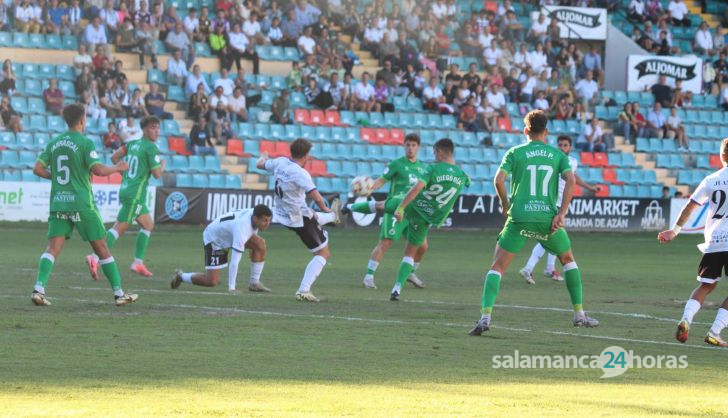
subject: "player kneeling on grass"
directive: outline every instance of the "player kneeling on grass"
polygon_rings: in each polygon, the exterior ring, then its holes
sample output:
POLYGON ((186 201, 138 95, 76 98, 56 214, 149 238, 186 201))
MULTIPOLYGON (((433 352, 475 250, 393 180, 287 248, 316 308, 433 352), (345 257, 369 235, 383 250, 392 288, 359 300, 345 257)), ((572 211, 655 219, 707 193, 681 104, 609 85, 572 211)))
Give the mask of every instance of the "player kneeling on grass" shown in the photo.
MULTIPOLYGON (((132 141, 120 147, 112 156, 112 162, 117 163, 125 157, 130 168, 124 173, 119 193, 121 207, 116 222, 112 228, 108 230, 106 242, 109 248, 113 248, 114 244, 126 231, 132 221, 136 220, 140 227, 136 240, 135 258, 129 269, 142 276, 151 277, 152 273, 146 268, 143 261, 154 224, 146 203, 148 182, 151 175, 158 179, 162 176, 166 161, 160 159, 155 143, 160 133, 160 120, 153 116, 147 116, 140 121, 144 136, 140 139, 132 141)), ((99 258, 94 254, 86 256, 86 261, 93 279, 98 280, 98 264, 99 258)))
POLYGON ((492 310, 499 291, 501 278, 514 258, 530 238, 534 238, 548 251, 557 255, 564 268, 565 280, 574 310, 573 326, 596 327, 599 323, 596 319, 588 317, 583 309, 581 275, 573 256, 569 238, 564 228, 564 221, 572 196, 575 179, 567 157, 564 153, 546 144, 548 118, 542 110, 529 112, 524 119, 524 133, 528 139, 527 143, 511 148, 504 156, 494 181, 504 214, 507 218, 506 223, 498 237, 493 264, 485 279, 482 301, 481 317, 469 334, 476 337, 490 328, 492 310), (558 178, 563 176, 566 181, 561 208, 557 207, 556 201, 558 194, 558 178), (507 175, 511 175, 510 200, 505 185, 507 175))
POLYGON ((232 250, 228 272, 228 290, 232 292, 236 291, 236 283, 239 263, 246 248, 250 250, 250 256, 251 260, 249 290, 256 292, 270 292, 270 289, 266 287, 259 281, 264 265, 266 246, 265 240, 257 235, 259 231, 265 231, 271 223, 272 215, 271 209, 264 205, 257 205, 255 208, 227 213, 217 218, 206 227, 203 233, 203 242, 206 273, 186 273, 178 269, 171 283, 172 290, 178 288, 183 282, 200 286, 213 287, 219 283, 220 277, 220 270, 228 266, 228 255, 231 248, 232 250))
POLYGON ((106 176, 127 170, 128 166, 126 162, 120 162, 111 167, 101 164, 94 143, 83 135, 86 125, 85 109, 82 105, 72 104, 64 107, 62 114, 69 130, 50 141, 37 160, 33 171, 37 176, 51 180, 50 207, 48 222, 48 246, 40 258, 36 283, 31 298, 35 305, 52 305, 45 295, 45 287, 51 275, 55 259, 60 255, 66 240, 70 238, 75 226, 83 240, 89 242, 94 252, 100 259, 101 268, 111 285, 117 306, 128 304, 138 300, 137 294, 127 294, 123 292, 118 267, 113 258, 105 241, 106 233, 103 222, 94 202, 89 173, 99 176, 106 176))
MULTIPOLYGON (((701 283, 692 293, 685 306, 682 318, 679 322, 676 333, 676 339, 683 343, 687 341, 691 322, 700 309, 705 297, 713 291, 724 273, 728 274, 728 137, 721 142, 720 155, 723 168, 707 176, 699 185, 681 211, 675 224, 671 230, 662 231, 658 235, 658 240, 663 244, 672 241, 679 233, 682 227, 688 220, 692 212, 699 206, 709 203, 704 232, 705 242, 697 247, 703 254, 698 270, 697 280, 701 283)), ((728 343, 721 338, 720 333, 728 324, 728 297, 723 302, 709 331, 704 339, 706 343, 717 346, 726 347, 728 343)))

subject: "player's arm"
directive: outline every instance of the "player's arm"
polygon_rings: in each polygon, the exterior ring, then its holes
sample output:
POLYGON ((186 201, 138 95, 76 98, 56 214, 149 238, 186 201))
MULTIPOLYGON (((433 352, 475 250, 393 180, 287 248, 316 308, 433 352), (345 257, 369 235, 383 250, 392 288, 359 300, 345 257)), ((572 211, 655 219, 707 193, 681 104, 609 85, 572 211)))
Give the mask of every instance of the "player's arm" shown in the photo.
POLYGON ((126 145, 123 145, 117 149, 111 156, 111 161, 115 164, 122 160, 121 159, 127 155, 127 149, 126 145))
POLYGON ((499 168, 494 179, 494 183, 495 189, 500 201, 503 215, 506 216, 510 208, 510 203, 508 199, 508 196, 505 183, 508 175, 508 173, 500 169, 499 168))
POLYGON ((563 192, 562 203, 558 213, 553 219, 552 224, 552 232, 553 232, 564 226, 565 218, 569 208, 573 195, 574 186, 576 185, 575 174, 570 170, 563 172, 562 176, 565 181, 565 187, 563 192))
POLYGON ((395 218, 399 221, 401 221, 403 217, 404 211, 406 208, 417 196, 426 186, 425 182, 420 180, 413 186, 409 190, 396 210, 394 214, 395 218))
POLYGON ((37 160, 34 167, 33 172, 35 175, 46 179, 51 179, 51 174, 46 165, 46 164, 39 160, 37 160))
POLYGON ((265 165, 268 160, 268 154, 265 152, 261 154, 261 155, 257 161, 256 164, 257 169, 263 170, 267 170, 266 169, 265 165))
POLYGON ((377 190, 386 184, 387 180, 382 176, 380 176, 373 184, 370 190, 371 191, 377 190))
POLYGON ((231 256, 228 269, 228 290, 236 290, 236 283, 239 265, 243 252, 235 248, 231 248, 231 256))
POLYGON ((591 185, 585 182, 579 175, 575 174, 574 175, 576 182, 576 184, 594 193, 598 192, 601 188, 599 185, 591 185))
POLYGON ((684 205, 672 229, 663 231, 658 234, 658 241, 663 244, 667 243, 673 240, 679 233, 683 226, 688 220, 690 216, 695 209, 701 205, 691 199, 684 205))
POLYGON ((323 198, 317 189, 313 189, 307 192, 307 196, 313 200, 318 206, 321 210, 322 212, 327 213, 331 212, 331 210, 328 206, 323 198))
POLYGON ((128 163, 123 160, 119 162, 112 166, 107 166, 103 164, 99 163, 92 165, 91 170, 92 173, 97 176, 108 176, 115 173, 120 173, 126 171, 128 168, 128 163))

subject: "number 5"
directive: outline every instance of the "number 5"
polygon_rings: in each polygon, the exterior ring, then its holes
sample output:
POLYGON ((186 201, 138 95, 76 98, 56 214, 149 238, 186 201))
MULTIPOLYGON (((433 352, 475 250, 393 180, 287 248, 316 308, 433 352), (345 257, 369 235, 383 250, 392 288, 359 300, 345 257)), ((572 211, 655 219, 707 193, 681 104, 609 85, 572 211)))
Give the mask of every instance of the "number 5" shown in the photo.
POLYGON ((65 155, 59 155, 57 159, 56 171, 61 175, 56 176, 56 179, 59 184, 64 185, 68 184, 70 180, 70 171, 69 167, 63 164, 63 163, 69 159, 69 157, 65 155))

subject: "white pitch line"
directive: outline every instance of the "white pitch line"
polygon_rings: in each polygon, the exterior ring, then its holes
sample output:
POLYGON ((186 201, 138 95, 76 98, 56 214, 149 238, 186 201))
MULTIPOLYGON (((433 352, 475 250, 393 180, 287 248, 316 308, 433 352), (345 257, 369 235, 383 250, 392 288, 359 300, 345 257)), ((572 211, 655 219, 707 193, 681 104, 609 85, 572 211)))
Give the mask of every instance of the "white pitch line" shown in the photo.
MULTIPOLYGON (((435 325, 459 328, 466 328, 471 325, 451 323, 440 323, 425 321, 409 321, 342 316, 331 315, 301 314, 271 311, 250 310, 227 307, 216 307, 182 304, 146 304, 152 308, 163 308, 186 309, 229 313, 237 314, 271 316, 293 318, 305 318, 324 319, 401 325, 435 325)), ((491 328, 517 332, 537 332, 555 335, 582 338, 587 338, 643 344, 667 345, 685 348, 689 348, 728 351, 727 348, 712 347, 689 344, 680 344, 672 342, 651 340, 646 340, 576 333, 559 331, 541 330, 535 330, 497 326, 492 326, 491 328)), ((61 300, 108 305, 110 301, 74 298, 54 298, 61 300)), ((0 295, 0 298, 22 298, 18 295, 0 295)))

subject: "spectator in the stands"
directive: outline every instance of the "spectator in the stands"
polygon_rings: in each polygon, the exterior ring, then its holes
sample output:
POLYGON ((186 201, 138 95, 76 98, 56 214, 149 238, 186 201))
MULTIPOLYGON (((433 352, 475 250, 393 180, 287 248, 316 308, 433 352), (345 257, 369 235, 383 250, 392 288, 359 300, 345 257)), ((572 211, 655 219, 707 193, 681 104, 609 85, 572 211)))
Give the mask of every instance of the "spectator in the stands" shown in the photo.
POLYGON ((74 71, 77 76, 81 74, 84 67, 92 67, 92 58, 87 52, 86 45, 82 44, 79 44, 77 53, 73 57, 73 63, 74 71))
POLYGON ((106 29, 107 36, 111 39, 115 39, 118 29, 120 21, 119 22, 118 13, 114 8, 114 0, 106 0, 105 6, 99 13, 99 17, 101 20, 101 22, 106 29))
POLYGON ((666 129, 668 138, 677 140, 678 146, 679 151, 689 151, 689 143, 685 132, 685 128, 681 119, 677 112, 677 109, 674 107, 670 109, 670 115, 667 119, 666 125, 666 129))
POLYGON ((465 130, 469 132, 478 132, 477 120, 478 116, 477 111, 475 104, 476 99, 474 95, 470 95, 464 105, 461 107, 460 112, 458 118, 458 127, 465 130))
POLYGON ((230 119, 232 123, 244 122, 248 122, 248 114, 245 95, 244 97, 241 87, 235 87, 232 95, 229 99, 230 119))
POLYGON ((16 76, 10 59, 5 59, 3 63, 2 68, 0 71, 0 95, 11 96, 13 95, 16 89, 16 76))
POLYGON ((427 87, 425 87, 422 93, 423 108, 427 110, 437 110, 440 104, 445 102, 445 97, 443 93, 438 84, 437 79, 433 77, 430 81, 427 87))
POLYGON ((210 123, 215 137, 218 142, 222 141, 223 133, 227 128, 229 129, 230 120, 229 115, 229 105, 228 98, 224 95, 222 86, 217 86, 214 91, 213 95, 210 98, 210 105, 211 109, 210 116, 210 123))
POLYGON ((107 78, 103 87, 103 92, 100 103, 101 107, 105 109, 107 116, 111 118, 120 118, 125 116, 125 113, 117 95, 115 93, 116 88, 114 78, 107 78))
POLYGON ((668 7, 669 14, 673 25, 677 26, 678 25, 689 27, 690 25, 690 20, 688 16, 689 11, 686 5, 683 0, 670 0, 668 7))
POLYGON ((282 22, 281 26, 281 30, 283 34, 282 44, 289 47, 293 47, 297 46, 297 41, 303 31, 303 27, 296 21, 296 13, 294 9, 290 9, 287 14, 287 18, 282 22))
POLYGON ((367 112, 373 111, 376 107, 376 102, 374 96, 374 87, 369 83, 370 77, 369 72, 363 72, 361 82, 354 87, 354 92, 352 100, 353 110, 357 110, 367 112))
POLYGON ((622 111, 618 115, 618 121, 620 129, 620 134, 626 139, 624 140, 633 141, 637 136, 639 128, 633 114, 632 103, 627 102, 624 106, 622 111))
POLYGON ((714 32, 713 37, 713 42, 714 50, 717 52, 723 51, 726 45, 727 36, 723 34, 724 25, 721 24, 720 23, 714 32))
POLYGON ((326 109, 333 104, 333 100, 328 92, 322 92, 319 86, 317 81, 313 78, 309 78, 304 89, 304 95, 308 104, 315 107, 319 109, 326 109))
POLYGON ((537 94, 533 104, 533 109, 543 110, 544 111, 548 111, 550 108, 549 102, 546 98, 546 94, 544 90, 537 90, 537 94))
POLYGON ((593 114, 587 108, 582 101, 576 101, 575 111, 573 116, 581 125, 586 124, 593 118, 593 114))
POLYGON ((639 137, 647 137, 647 121, 644 115, 640 111, 640 107, 639 102, 635 101, 632 104, 632 110, 633 116, 635 123, 634 130, 635 128, 637 133, 636 136, 639 137))
POLYGON ((87 117, 93 119, 106 118, 107 113, 103 105, 102 106, 103 97, 100 93, 98 81, 93 78, 89 89, 82 94, 82 102, 86 107, 86 113, 87 117))
POLYGON ((254 12, 250 14, 248 19, 243 22, 242 27, 242 31, 248 38, 253 45, 260 45, 269 43, 268 38, 263 34, 260 22, 258 20, 258 14, 254 12))
POLYGON ((584 70, 584 74, 588 71, 592 71, 593 75, 597 81, 602 80, 602 73, 603 69, 602 62, 602 58, 600 54, 599 54, 595 45, 592 45, 589 51, 584 56, 582 61, 584 70))
POLYGON ((645 14, 645 2, 642 0, 631 0, 628 7, 628 18, 633 21, 638 22, 644 22, 647 20, 647 16, 645 14))
POLYGON ((661 21, 665 12, 663 8, 660 0, 647 0, 645 4, 644 15, 649 19, 653 21, 661 21))
POLYGON ((191 66, 195 59, 194 45, 186 32, 182 23, 178 21, 175 25, 173 30, 168 33, 165 40, 166 49, 175 51, 178 50, 181 52, 181 57, 185 62, 188 68, 191 66))
MULTIPOLYGON (((231 58, 235 63, 238 70, 242 69, 240 59, 243 58, 251 59, 253 66, 253 74, 259 74, 259 56, 255 50, 254 45, 250 40, 240 29, 240 24, 234 24, 232 32, 229 34, 230 50, 230 54, 231 58)), ((227 67, 228 71, 231 67, 227 67)))
POLYGON ((651 87, 651 91, 654 97, 655 101, 660 103, 664 107, 669 107, 672 103, 672 89, 667 83, 667 76, 661 75, 658 80, 658 82, 651 87))
POLYGON ((532 69, 529 67, 519 76, 520 90, 521 94, 520 99, 521 102, 531 103, 534 95, 534 89, 537 81, 537 77, 533 73, 532 69))
POLYGON ((667 121, 665 116, 662 112, 662 106, 660 102, 656 102, 654 105, 652 110, 648 113, 647 120, 647 130, 646 134, 650 137, 655 137, 661 139, 665 136, 665 128, 667 121))
POLYGON ((389 33, 385 32, 381 42, 380 41, 378 53, 380 66, 385 60, 389 60, 395 68, 399 68, 399 57, 401 52, 399 47, 396 42, 398 38, 391 38, 389 33))
POLYGON ((41 29, 41 23, 36 15, 34 5, 28 0, 22 0, 22 2, 15 2, 16 5, 14 13, 15 30, 19 32, 28 33, 39 33, 41 29))
POLYGON ((347 94, 344 83, 339 79, 339 75, 336 73, 332 73, 330 77, 328 82, 324 85, 323 90, 329 93, 331 97, 332 101, 332 108, 337 109, 342 109, 348 99, 347 94))
POLYGON ((284 38, 282 30, 280 24, 280 17, 274 17, 271 21, 271 25, 269 29, 267 34, 270 41, 272 45, 279 46, 284 46, 284 38))
POLYGON ((63 103, 64 97, 63 92, 57 88, 57 81, 54 77, 49 80, 49 87, 43 91, 43 98, 45 105, 46 111, 54 115, 60 115, 63 107, 63 103))
MULTIPOLYGON (((68 20, 68 9, 65 7, 60 7, 59 0, 50 0, 44 11, 45 20, 44 18, 42 31, 48 34, 61 34, 61 29, 64 25, 64 15, 66 23, 65 26, 68 26, 67 22, 68 20)), ((4 4, 0 8, 0 26, 2 26, 2 16, 1 16, 4 4)), ((68 34, 70 34, 69 30, 68 34)))
POLYGON ((210 107, 209 98, 205 91, 204 86, 200 83, 196 92, 190 96, 190 99, 188 105, 188 114, 191 119, 195 120, 199 117, 202 116, 207 118, 210 107))
POLYGON ((182 21, 185 31, 192 42, 197 39, 197 35, 200 23, 197 14, 197 10, 194 6, 188 9, 187 15, 182 21))
POLYGON ((604 135, 600 125, 600 122, 598 118, 592 118, 589 123, 585 124, 582 129, 581 133, 576 142, 578 148, 585 152, 606 152, 606 145, 604 141, 604 135))
MULTIPOLYGON (((211 50, 219 59, 221 68, 225 68, 229 70, 232 66, 233 60, 233 55, 229 45, 228 44, 228 36, 225 32, 225 24, 217 22, 214 27, 214 31, 209 36, 208 42, 211 50)), ((237 33, 234 28, 233 31, 230 35, 238 33, 242 34, 239 30, 239 25, 237 25, 237 33)))
POLYGON ((303 54, 308 55, 312 55, 316 54, 318 50, 316 42, 312 35, 312 27, 306 27, 303 32, 303 34, 299 37, 297 41, 297 45, 299 49, 303 54))
POLYGON ((287 124, 291 123, 289 108, 289 103, 288 99, 289 93, 287 89, 282 89, 279 96, 274 99, 271 109, 272 113, 271 118, 272 123, 287 124))
POLYGON ((523 25, 519 22, 514 11, 512 10, 508 10, 504 18, 502 18, 500 23, 499 30, 501 37, 512 40, 518 42, 522 42, 524 39, 524 29, 523 25))
POLYGON ((318 20, 318 16, 321 15, 321 10, 309 3, 305 0, 298 0, 295 10, 296 19, 301 26, 304 27, 312 25, 318 20))
POLYGON ((484 49, 483 53, 484 65, 486 69, 493 67, 497 67, 500 63, 502 56, 502 50, 498 47, 498 43, 496 39, 493 39, 489 47, 484 49))
POLYGON ((136 118, 142 118, 149 115, 149 113, 146 107, 144 98, 142 97, 141 90, 137 88, 132 93, 132 95, 129 101, 129 107, 128 114, 136 118))
POLYGON ((6 130, 16 133, 18 132, 22 132, 22 115, 15 110, 12 106, 9 96, 5 95, 0 100, 0 117, 4 126, 6 130))
POLYGON ((375 84, 374 91, 374 96, 375 104, 374 109, 375 111, 388 112, 394 111, 394 107, 390 102, 389 104, 389 99, 392 94, 392 90, 387 84, 384 79, 378 79, 375 84))
POLYGON ((585 78, 578 81, 574 88, 577 97, 586 107, 595 106, 599 100, 599 87, 597 82, 593 78, 593 71, 587 70, 585 78))
POLYGON ((189 74, 186 63, 182 58, 182 52, 179 50, 174 50, 172 57, 168 60, 166 77, 168 84, 180 86, 184 85, 189 74))
POLYGON ((203 90, 205 94, 209 94, 211 90, 207 83, 207 82, 201 73, 199 65, 194 65, 191 73, 188 74, 185 85, 185 92, 188 97, 198 91, 199 84, 203 84, 203 90))
POLYGON ((574 107, 569 101, 567 96, 562 96, 558 101, 555 107, 555 114, 554 118, 558 120, 567 120, 572 118, 574 113, 574 107))
POLYGON ((75 79, 74 86, 75 93, 80 96, 82 93, 90 88, 92 80, 94 80, 94 75, 92 74, 89 66, 84 66, 81 74, 75 79))
POLYGON ((83 11, 79 4, 79 0, 72 0, 70 6, 67 10, 68 27, 70 31, 70 35, 77 36, 82 32, 81 24, 83 17, 83 11))
POLYGON ((90 24, 86 26, 83 36, 82 42, 86 44, 89 50, 96 50, 96 45, 104 45, 108 43, 105 27, 101 24, 101 20, 99 16, 92 17, 92 19, 90 24))
POLYGON ((139 125, 136 121, 132 116, 127 116, 126 118, 121 120, 118 125, 119 130, 119 134, 123 143, 125 144, 131 141, 141 139, 143 135, 143 133, 139 125))
POLYGON ((549 37, 547 32, 548 28, 548 23, 546 22, 546 18, 544 14, 540 13, 537 19, 531 23, 531 28, 529 29, 527 39, 534 43, 539 43, 544 44, 549 37))
POLYGON ((489 106, 493 108, 496 116, 503 117, 507 116, 506 103, 506 99, 502 91, 502 86, 498 83, 490 83, 489 89, 485 95, 489 106))
POLYGON ((117 133, 116 124, 112 121, 107 124, 107 132, 103 135, 102 140, 104 144, 105 148, 112 150, 116 150, 122 145, 121 139, 117 133))
POLYGON ((150 90, 144 97, 144 102, 146 110, 149 114, 157 117, 161 119, 172 119, 174 115, 164 110, 166 99, 163 93, 159 92, 158 83, 150 83, 150 90))
POLYGON ((728 84, 724 85, 724 86, 721 91, 720 101, 720 105, 723 109, 724 110, 728 111, 728 84))
POLYGON ((216 156, 216 152, 207 121, 204 117, 199 117, 191 130, 189 135, 192 148, 195 154, 203 156, 206 155, 216 156))
POLYGON ((715 51, 713 43, 713 37, 707 24, 704 20, 698 29, 695 34, 694 39, 693 50, 699 54, 704 55, 713 55, 715 51))

